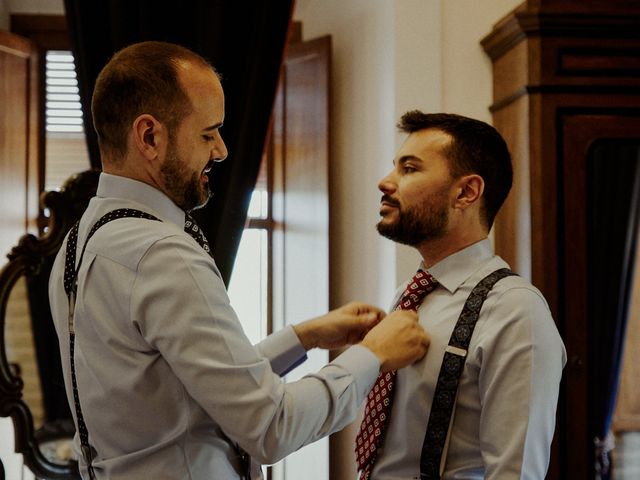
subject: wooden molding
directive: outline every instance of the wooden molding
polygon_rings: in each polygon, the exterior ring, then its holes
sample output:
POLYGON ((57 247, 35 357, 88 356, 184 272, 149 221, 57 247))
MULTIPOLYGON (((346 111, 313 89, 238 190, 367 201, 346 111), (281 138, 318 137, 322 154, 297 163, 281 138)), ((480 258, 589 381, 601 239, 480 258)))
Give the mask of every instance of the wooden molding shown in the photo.
POLYGON ((30 39, 42 50, 70 50, 70 42, 68 36, 67 23, 65 15, 42 15, 20 14, 11 15, 10 26, 11 31, 30 39))

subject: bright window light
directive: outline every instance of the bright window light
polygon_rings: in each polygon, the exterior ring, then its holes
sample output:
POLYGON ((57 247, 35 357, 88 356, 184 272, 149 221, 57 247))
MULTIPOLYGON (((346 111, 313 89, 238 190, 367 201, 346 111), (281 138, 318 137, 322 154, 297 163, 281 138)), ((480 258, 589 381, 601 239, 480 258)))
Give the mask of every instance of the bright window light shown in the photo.
POLYGON ((46 55, 46 102, 45 107, 46 129, 47 133, 83 133, 82 109, 78 92, 78 87, 73 57, 70 52, 56 51, 48 51, 46 55))

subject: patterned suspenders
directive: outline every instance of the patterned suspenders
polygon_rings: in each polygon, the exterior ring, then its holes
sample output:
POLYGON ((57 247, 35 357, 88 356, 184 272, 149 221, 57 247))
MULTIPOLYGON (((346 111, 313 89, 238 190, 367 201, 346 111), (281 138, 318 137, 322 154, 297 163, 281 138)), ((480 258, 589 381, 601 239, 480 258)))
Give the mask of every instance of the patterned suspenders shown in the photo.
POLYGON ((79 221, 74 225, 70 231, 67 242, 64 278, 64 287, 69 301, 69 316, 68 320, 70 348, 69 352, 74 402, 82 453, 87 466, 89 475, 91 480, 96 478, 92 463, 96 451, 89 444, 88 432, 81 409, 78 391, 74 355, 75 343, 74 314, 77 290, 77 277, 88 241, 99 228, 111 221, 121 218, 133 217, 159 221, 159 219, 145 212, 132 209, 119 209, 108 213, 99 219, 89 232, 76 267, 76 258, 77 240, 79 221))
POLYGON ((442 459, 455 405, 459 381, 466 359, 468 347, 483 304, 488 294, 495 284, 503 278, 517 274, 506 268, 502 268, 488 275, 477 284, 469 295, 452 333, 447 347, 444 356, 432 402, 431 411, 423 444, 420 462, 420 480, 440 480, 441 466, 447 458, 442 459))

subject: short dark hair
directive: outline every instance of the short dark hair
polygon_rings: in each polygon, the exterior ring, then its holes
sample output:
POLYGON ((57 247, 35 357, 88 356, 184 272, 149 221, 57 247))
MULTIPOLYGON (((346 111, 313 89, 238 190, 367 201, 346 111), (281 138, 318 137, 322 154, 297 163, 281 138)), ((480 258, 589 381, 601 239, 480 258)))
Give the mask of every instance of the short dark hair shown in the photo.
POLYGON ((184 47, 170 43, 154 41, 147 41, 131 45, 117 52, 101 71, 96 81, 92 99, 92 113, 94 127, 97 133, 101 151, 110 153, 116 162, 126 154, 128 131, 135 118, 144 113, 152 115, 166 125, 171 135, 183 119, 191 112, 193 107, 188 95, 181 86, 178 75, 179 62, 190 62, 213 68, 203 57, 184 47))
POLYGON ((484 179, 485 186, 481 211, 488 229, 491 229, 496 215, 507 197, 512 185, 513 173, 510 153, 504 139, 494 127, 482 121, 450 113, 435 113, 427 114, 417 110, 412 110, 402 116, 397 126, 402 132, 408 133, 431 128, 446 132, 451 138, 451 142, 444 152, 448 159, 451 174, 454 178, 473 173, 480 175, 484 179))

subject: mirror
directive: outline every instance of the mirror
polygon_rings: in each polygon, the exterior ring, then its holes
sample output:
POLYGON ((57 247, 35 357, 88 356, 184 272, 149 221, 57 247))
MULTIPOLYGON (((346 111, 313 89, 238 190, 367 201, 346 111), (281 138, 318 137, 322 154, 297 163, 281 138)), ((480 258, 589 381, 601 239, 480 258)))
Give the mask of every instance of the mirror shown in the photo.
POLYGON ((7 359, 10 366, 21 378, 23 382, 22 395, 32 415, 36 439, 44 456, 52 462, 64 464, 71 460, 71 453, 69 439, 74 433, 73 421, 66 400, 61 373, 52 371, 60 362, 50 361, 45 354, 47 345, 58 340, 42 333, 42 321, 37 322, 29 305, 29 287, 34 288, 26 277, 21 277, 16 281, 7 301, 5 324, 5 340, 7 359))
POLYGON ((42 207, 49 213, 49 222, 43 234, 37 237, 31 234, 24 235, 8 256, 9 260, 0 271, 0 415, 13 418, 16 452, 23 455, 25 465, 40 479, 79 479, 77 464, 71 452, 70 442, 75 432, 63 385, 57 338, 50 314, 47 287, 51 266, 67 232, 80 217, 97 188, 99 170, 88 170, 70 177, 60 191, 45 192, 41 198, 42 207))

